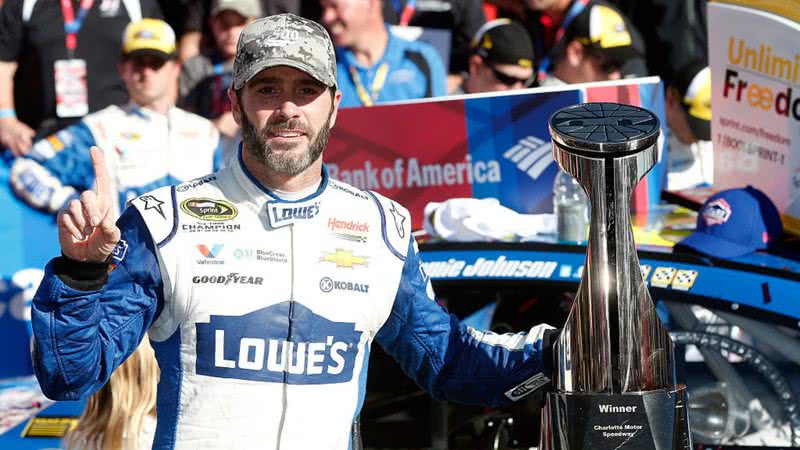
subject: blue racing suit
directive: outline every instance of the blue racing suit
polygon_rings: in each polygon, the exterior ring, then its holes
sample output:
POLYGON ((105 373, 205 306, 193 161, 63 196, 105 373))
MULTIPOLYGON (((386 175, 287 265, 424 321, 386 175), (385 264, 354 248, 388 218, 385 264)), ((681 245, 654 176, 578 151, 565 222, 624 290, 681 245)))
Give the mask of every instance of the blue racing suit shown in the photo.
POLYGON ((496 407, 518 399, 549 377, 551 328, 542 324, 525 333, 498 335, 465 327, 436 301, 429 277, 424 272, 411 231, 408 211, 385 197, 328 178, 325 168, 319 189, 303 199, 286 202, 254 180, 238 158, 222 171, 184 184, 159 189, 133 200, 118 222, 123 235, 107 264, 76 263, 61 257, 51 261, 33 302, 32 319, 35 337, 34 366, 44 393, 53 399, 80 399, 98 390, 148 333, 161 369, 157 403, 158 421, 154 449, 242 448, 347 449, 351 442, 352 424, 364 401, 370 346, 375 341, 399 362, 404 371, 435 398, 496 407))

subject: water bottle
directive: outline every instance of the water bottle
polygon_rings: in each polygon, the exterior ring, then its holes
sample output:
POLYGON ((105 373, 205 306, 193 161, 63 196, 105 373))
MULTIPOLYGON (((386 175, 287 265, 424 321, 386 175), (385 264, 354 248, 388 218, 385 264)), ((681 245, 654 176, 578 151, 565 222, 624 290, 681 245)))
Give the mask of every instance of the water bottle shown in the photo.
POLYGON ((588 230, 588 199, 582 187, 572 176, 560 169, 555 179, 553 189, 553 199, 554 211, 557 221, 557 231, 559 240, 566 241, 586 241, 588 230))

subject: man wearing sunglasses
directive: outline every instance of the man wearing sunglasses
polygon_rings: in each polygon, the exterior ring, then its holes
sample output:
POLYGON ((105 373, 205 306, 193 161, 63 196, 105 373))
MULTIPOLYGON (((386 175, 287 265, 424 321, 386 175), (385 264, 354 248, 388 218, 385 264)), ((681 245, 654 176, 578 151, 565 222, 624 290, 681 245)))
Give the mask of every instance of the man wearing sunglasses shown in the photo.
POLYGON ((30 153, 13 164, 9 181, 17 195, 30 206, 54 214, 81 192, 92 187, 95 180, 88 148, 97 145, 105 151, 116 193, 114 211, 122 211, 127 201, 158 187, 190 179, 215 170, 219 163, 219 133, 210 121, 174 107, 173 90, 180 72, 180 66, 176 59, 175 36, 169 25, 157 19, 144 19, 127 26, 123 39, 123 53, 118 69, 129 94, 130 102, 123 106, 113 105, 86 116, 79 122, 35 143, 30 153))
POLYGON ((527 32, 519 23, 506 19, 497 19, 487 23, 478 30, 471 44, 472 53, 468 61, 468 72, 461 91, 456 93, 472 93, 501 91, 531 87, 535 84, 534 55, 533 45, 527 32))
POLYGON ((645 47, 643 38, 633 26, 619 11, 607 4, 593 0, 567 27, 563 37, 551 53, 553 60, 546 76, 541 84, 547 86, 610 80, 643 76, 648 74, 645 62, 645 47))

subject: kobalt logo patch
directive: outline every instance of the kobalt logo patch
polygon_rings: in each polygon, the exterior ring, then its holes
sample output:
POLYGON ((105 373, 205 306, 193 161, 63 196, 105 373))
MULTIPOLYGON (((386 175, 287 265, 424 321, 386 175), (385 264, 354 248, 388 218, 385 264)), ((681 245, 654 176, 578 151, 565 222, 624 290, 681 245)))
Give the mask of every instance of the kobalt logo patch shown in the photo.
POLYGON ((181 184, 176 187, 176 192, 184 192, 210 182, 216 180, 216 176, 209 176, 203 178, 190 181, 181 184))
POLYGON ((316 314, 312 310, 297 302, 292 304, 292 316, 301 318, 293 322, 291 328, 283 321, 275 320, 276 317, 289 317, 290 302, 284 302, 241 316, 227 316, 211 315, 209 323, 196 323, 197 347, 196 373, 200 375, 216 377, 302 385, 344 383, 352 379, 361 332, 356 330, 353 323, 335 322, 316 314))
POLYGON ((369 197, 365 193, 351 189, 334 181, 329 179, 329 187, 335 190, 345 192, 355 197, 365 200, 369 200, 369 197))
POLYGON ((217 200, 205 198, 191 198, 181 202, 181 209, 186 213, 193 217, 207 221, 225 221, 230 220, 236 217, 238 213, 234 205, 229 202, 222 200, 217 200))
POLYGON ((342 291, 368 293, 369 289, 369 285, 365 283, 360 283, 348 281, 334 280, 328 277, 323 277, 320 281, 319 285, 322 292, 329 293, 335 290, 342 291))

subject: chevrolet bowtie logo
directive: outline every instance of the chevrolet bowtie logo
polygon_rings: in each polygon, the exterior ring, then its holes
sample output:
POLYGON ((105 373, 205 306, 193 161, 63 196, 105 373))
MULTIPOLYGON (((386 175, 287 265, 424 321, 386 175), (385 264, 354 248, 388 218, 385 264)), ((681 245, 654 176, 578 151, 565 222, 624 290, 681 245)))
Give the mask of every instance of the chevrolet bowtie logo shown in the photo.
POLYGON ((343 268, 341 267, 351 268, 356 265, 367 266, 367 257, 357 256, 353 255, 352 250, 338 249, 334 252, 323 252, 323 257, 319 260, 322 262, 334 262, 337 268, 343 268))

